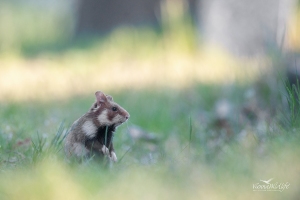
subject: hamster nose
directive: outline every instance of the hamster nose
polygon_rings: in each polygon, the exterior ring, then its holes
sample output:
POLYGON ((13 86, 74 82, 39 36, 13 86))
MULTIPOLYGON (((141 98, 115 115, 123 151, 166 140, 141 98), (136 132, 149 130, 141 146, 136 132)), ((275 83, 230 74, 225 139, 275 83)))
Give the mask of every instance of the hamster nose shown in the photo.
POLYGON ((128 120, 130 116, 129 113, 126 117, 125 115, 126 120, 128 120))

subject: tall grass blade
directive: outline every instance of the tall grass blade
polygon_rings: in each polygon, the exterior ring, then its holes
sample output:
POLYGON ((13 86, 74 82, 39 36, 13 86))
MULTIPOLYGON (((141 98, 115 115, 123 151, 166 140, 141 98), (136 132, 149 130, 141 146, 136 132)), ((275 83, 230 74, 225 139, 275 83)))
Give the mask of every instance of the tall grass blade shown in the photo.
POLYGON ((107 144, 107 138, 108 126, 106 126, 105 135, 105 147, 107 144))
POLYGON ((189 120, 189 146, 188 144, 189 151, 190 153, 190 147, 192 140, 192 130, 193 132, 192 124, 192 120, 190 115, 189 120))
POLYGON ((118 163, 122 163, 121 162, 127 153, 132 149, 134 144, 129 148, 128 148, 126 152, 120 157, 122 158, 120 158, 118 163))

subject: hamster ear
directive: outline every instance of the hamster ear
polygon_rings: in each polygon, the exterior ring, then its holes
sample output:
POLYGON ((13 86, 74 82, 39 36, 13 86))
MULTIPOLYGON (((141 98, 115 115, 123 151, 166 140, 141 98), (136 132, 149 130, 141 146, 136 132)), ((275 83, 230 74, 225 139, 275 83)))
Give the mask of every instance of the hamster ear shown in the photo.
POLYGON ((92 107, 90 108, 90 112, 93 112, 91 111, 95 112, 97 109, 98 107, 99 109, 100 105, 98 105, 98 102, 94 102, 96 103, 93 103, 92 107))
POLYGON ((106 102, 107 100, 107 99, 104 93, 100 91, 97 91, 95 94, 97 102, 102 103, 106 102))
POLYGON ((106 98, 111 101, 113 101, 113 100, 112 96, 108 95, 106 95, 106 98))

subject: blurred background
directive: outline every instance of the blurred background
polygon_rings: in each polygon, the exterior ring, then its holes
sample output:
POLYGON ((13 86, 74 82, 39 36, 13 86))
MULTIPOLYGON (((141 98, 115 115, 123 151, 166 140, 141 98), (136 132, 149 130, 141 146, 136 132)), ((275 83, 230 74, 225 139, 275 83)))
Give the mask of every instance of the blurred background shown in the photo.
POLYGON ((40 1, 31 0, 21 1, 2 1, 0 11, 0 42, 1 64, 1 99, 10 98, 14 99, 47 98, 59 98, 77 93, 89 93, 100 87, 104 90, 108 88, 116 90, 123 88, 141 87, 141 85, 183 87, 194 81, 199 82, 230 82, 235 79, 236 73, 247 70, 250 74, 244 73, 245 76, 251 76, 256 71, 263 72, 271 58, 281 58, 281 66, 284 70, 295 71, 299 41, 299 2, 295 0, 289 0, 238 2, 234 0, 224 2, 216 0, 210 1, 183 0, 127 1, 78 0, 63 2, 54 0, 40 1), (29 93, 23 88, 31 88, 29 93))
POLYGON ((300 13, 300 2, 296 0, 133 0, 71 0, 67 1, 51 0, 0 0, 0 171, 0 199, 97 199, 102 198, 121 199, 140 199, 146 194, 152 199, 255 199, 297 199, 299 195, 299 123, 299 91, 300 13), (65 162, 61 139, 73 122, 87 111, 94 101, 94 94, 97 89, 113 96, 115 101, 130 112, 131 117, 128 123, 121 126, 115 136, 115 146, 120 162, 111 169, 90 161, 75 165, 65 162), (291 187, 281 192, 253 192, 253 184, 273 178, 273 183, 289 183, 291 187))

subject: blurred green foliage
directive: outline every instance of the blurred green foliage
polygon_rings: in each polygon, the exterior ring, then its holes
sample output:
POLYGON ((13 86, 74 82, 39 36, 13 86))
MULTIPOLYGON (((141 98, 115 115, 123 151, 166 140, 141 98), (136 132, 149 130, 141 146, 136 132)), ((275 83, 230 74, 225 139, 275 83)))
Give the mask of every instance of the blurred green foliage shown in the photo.
POLYGON ((65 46, 70 42, 72 35, 73 22, 71 18, 71 15, 64 11, 59 6, 51 6, 51 1, 47 6, 47 2, 41 3, 26 1, 1 1, 0 14, 0 53, 7 53, 11 52, 20 53, 24 55, 33 55, 42 50, 48 49, 57 50, 65 46))

